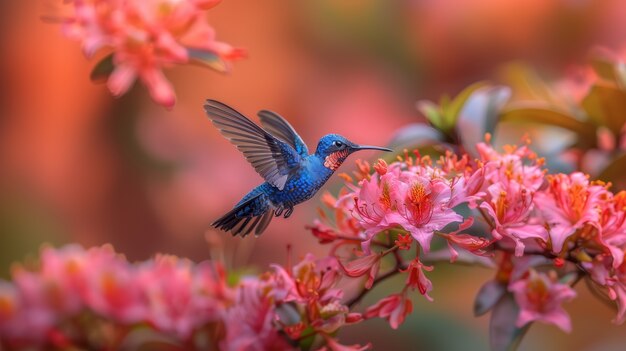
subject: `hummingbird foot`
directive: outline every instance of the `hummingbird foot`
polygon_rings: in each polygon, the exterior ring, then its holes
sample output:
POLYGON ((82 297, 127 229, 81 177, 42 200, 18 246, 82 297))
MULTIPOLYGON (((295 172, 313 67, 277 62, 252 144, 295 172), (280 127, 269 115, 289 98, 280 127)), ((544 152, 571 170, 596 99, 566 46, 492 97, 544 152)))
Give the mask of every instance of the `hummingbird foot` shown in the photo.
POLYGON ((274 212, 275 217, 277 217, 281 216, 285 208, 281 206, 275 209, 275 214, 274 212))
POLYGON ((289 206, 285 212, 284 217, 285 218, 289 218, 293 212, 294 208, 292 205, 290 208, 289 206))

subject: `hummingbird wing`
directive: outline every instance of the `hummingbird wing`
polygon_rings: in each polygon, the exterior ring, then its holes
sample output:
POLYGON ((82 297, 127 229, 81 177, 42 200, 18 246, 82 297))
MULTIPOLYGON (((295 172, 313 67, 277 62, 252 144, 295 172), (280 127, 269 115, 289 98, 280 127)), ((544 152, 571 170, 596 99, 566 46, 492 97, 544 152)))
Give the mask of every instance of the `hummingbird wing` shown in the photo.
POLYGON ((302 139, 291 125, 281 116, 274 112, 266 110, 262 110, 258 112, 262 126, 270 133, 288 144, 295 149, 298 154, 302 157, 308 156, 308 150, 306 145, 302 139))
POLYGON ((301 158, 293 147, 275 137, 232 108, 220 102, 213 100, 207 100, 204 107, 208 116, 224 137, 228 139, 240 150, 255 169, 266 181, 279 189, 283 190, 289 176, 300 164, 301 158))

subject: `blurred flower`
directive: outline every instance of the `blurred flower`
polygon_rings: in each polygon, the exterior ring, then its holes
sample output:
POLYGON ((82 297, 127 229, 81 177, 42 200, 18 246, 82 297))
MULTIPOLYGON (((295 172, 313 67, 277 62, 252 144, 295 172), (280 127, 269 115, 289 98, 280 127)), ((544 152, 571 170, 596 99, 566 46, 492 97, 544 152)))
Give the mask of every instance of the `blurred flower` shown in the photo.
POLYGON ((231 351, 242 351, 247 350, 256 351, 260 351, 272 349, 281 350, 296 350, 296 348, 289 345, 286 339, 280 335, 278 331, 273 324, 277 317, 272 301, 266 296, 262 295, 262 286, 259 281, 254 279, 244 280, 237 291, 233 307, 226 317, 225 321, 226 329, 226 337, 220 345, 220 349, 231 351))
POLYGON ((204 286, 206 275, 199 279, 198 268, 188 260, 166 255, 158 255, 154 260, 146 263, 140 268, 136 278, 140 283, 148 308, 148 320, 160 330, 176 334, 183 340, 187 338, 196 327, 211 322, 218 321, 223 310, 223 299, 227 297, 220 294, 219 284, 212 283, 208 286, 204 286))
MULTIPOLYGON (((230 290, 225 284, 225 278, 218 263, 207 263, 194 265, 189 261, 170 256, 158 256, 155 260, 132 266, 108 245, 85 250, 77 245, 69 245, 59 249, 47 248, 42 249, 39 267, 32 271, 18 265, 13 272, 13 284, 5 283, 0 284, 0 338, 11 340, 24 340, 28 343, 44 343, 62 339, 71 345, 73 336, 77 331, 67 334, 60 326, 60 322, 74 319, 85 313, 97 315, 119 325, 132 325, 147 322, 159 331, 174 334, 182 340, 188 338, 195 329, 208 323, 221 321, 232 298, 230 290)), ((86 323, 80 327, 89 330, 90 324, 86 323)))
POLYGON ((168 108, 175 104, 175 94, 171 85, 164 75, 162 69, 178 64, 186 64, 193 60, 206 63, 210 67, 217 68, 216 61, 222 62, 223 70, 228 69, 229 62, 245 56, 243 49, 237 49, 216 40, 214 29, 207 24, 205 17, 205 11, 219 3, 219 0, 156 0, 152 1, 132 0, 77 0, 70 2, 74 13, 64 21, 63 32, 68 36, 82 42, 84 53, 89 57, 102 48, 110 48, 113 52, 111 62, 115 67, 108 79, 109 90, 116 96, 123 95, 138 77, 147 86, 154 101, 168 108))
POLYGON ((519 327, 524 327, 528 322, 539 321, 555 325, 566 332, 571 332, 571 322, 569 316, 561 306, 562 302, 568 301, 576 297, 576 293, 569 285, 558 283, 555 277, 550 277, 544 273, 538 273, 531 269, 527 278, 516 281, 509 285, 509 290, 514 293, 515 299, 521 310, 518 316, 516 324, 519 327))

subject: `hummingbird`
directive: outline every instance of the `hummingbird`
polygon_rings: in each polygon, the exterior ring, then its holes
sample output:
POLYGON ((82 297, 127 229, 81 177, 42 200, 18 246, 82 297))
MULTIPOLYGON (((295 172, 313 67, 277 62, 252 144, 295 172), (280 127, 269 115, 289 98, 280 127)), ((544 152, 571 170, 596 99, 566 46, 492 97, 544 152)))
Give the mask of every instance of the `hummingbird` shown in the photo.
POLYGON ((266 229, 273 217, 283 216, 288 219, 293 212, 294 206, 311 198, 326 182, 350 154, 360 150, 378 150, 390 152, 388 148, 373 146, 359 145, 338 134, 327 134, 319 140, 315 153, 310 154, 305 143, 290 124, 281 116, 271 111, 265 110, 257 112, 263 128, 253 122, 241 113, 221 102, 208 99, 204 105, 206 113, 219 132, 240 150, 247 160, 265 181, 245 195, 231 210, 212 223, 213 227, 244 237, 253 231, 257 237, 266 229))

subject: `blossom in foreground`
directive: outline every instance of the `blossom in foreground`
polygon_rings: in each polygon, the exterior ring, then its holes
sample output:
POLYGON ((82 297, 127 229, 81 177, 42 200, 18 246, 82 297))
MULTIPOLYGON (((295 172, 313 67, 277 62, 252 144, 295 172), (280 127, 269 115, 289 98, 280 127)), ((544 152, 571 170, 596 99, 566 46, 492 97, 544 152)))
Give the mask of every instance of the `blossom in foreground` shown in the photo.
POLYGON ((521 279, 510 284, 508 289, 513 293, 520 310, 516 323, 518 327, 522 327, 533 321, 538 321, 555 325, 566 332, 571 332, 571 322, 569 316, 561 306, 562 303, 571 300, 576 297, 576 293, 569 285, 557 282, 556 277, 552 277, 544 273, 539 273, 531 269, 527 278, 521 279))
POLYGON ((222 350, 234 351, 243 350, 259 351, 268 350, 296 350, 285 338, 280 335, 278 330, 274 326, 274 322, 277 318, 277 314, 271 301, 268 297, 260 293, 261 286, 258 281, 254 279, 242 281, 241 287, 237 291, 233 307, 226 317, 225 324, 229 326, 226 330, 226 335, 220 346, 222 350))
POLYGON ((461 222, 463 218, 452 209, 452 191, 455 182, 437 175, 432 168, 424 166, 417 166, 405 170, 406 165, 395 163, 388 166, 378 182, 377 174, 372 175, 371 179, 364 179, 359 184, 360 188, 357 193, 345 195, 354 197, 354 212, 359 223, 365 230, 366 240, 363 245, 366 252, 374 235, 386 229, 400 227, 410 233, 427 253, 430 249, 430 245, 434 232, 453 222, 461 222))
POLYGON ((221 70, 227 70, 231 61, 243 57, 246 52, 216 40, 214 30, 207 22, 205 16, 206 10, 218 4, 220 0, 155 0, 151 1, 135 0, 76 0, 71 2, 72 12, 63 22, 63 31, 67 36, 80 41, 85 54, 90 57, 103 47, 112 51, 112 63, 115 67, 108 79, 107 86, 114 96, 121 96, 129 89, 136 79, 140 79, 149 90, 154 101, 166 107, 172 107, 175 102, 175 94, 172 86, 163 73, 162 69, 178 64, 186 64, 193 60, 221 70))
POLYGON ((326 346, 332 350, 363 349, 367 347, 341 345, 335 335, 340 328, 363 321, 363 316, 342 303, 343 291, 337 284, 341 276, 341 270, 334 256, 320 259, 307 255, 293 267, 274 265, 272 270, 258 276, 247 276, 230 286, 226 282, 226 273, 219 263, 207 261, 196 264, 186 259, 168 255, 157 255, 154 259, 134 264, 129 262, 107 245, 86 250, 76 245, 70 245, 59 249, 43 248, 39 264, 28 268, 19 266, 13 271, 13 282, 0 281, 0 345, 10 348, 17 345, 30 346, 41 349, 56 348, 69 348, 86 343, 88 349, 97 346, 90 344, 90 335, 100 333, 112 349, 118 348, 115 343, 134 338, 134 331, 150 328, 153 335, 189 349, 219 348, 223 350, 296 350, 302 339, 315 339, 317 347, 326 346))

